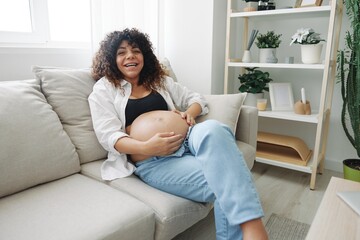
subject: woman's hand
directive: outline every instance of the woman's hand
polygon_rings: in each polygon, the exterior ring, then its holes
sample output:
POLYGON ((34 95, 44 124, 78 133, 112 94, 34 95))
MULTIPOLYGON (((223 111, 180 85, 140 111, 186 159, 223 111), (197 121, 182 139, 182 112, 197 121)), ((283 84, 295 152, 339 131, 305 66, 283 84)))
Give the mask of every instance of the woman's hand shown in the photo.
POLYGON ((145 142, 144 154, 146 155, 153 156, 164 156, 172 154, 180 148, 184 138, 185 137, 180 134, 176 134, 173 132, 169 132, 171 133, 158 133, 145 142))
POLYGON ((196 124, 195 118, 190 114, 186 112, 182 112, 178 110, 177 111, 176 109, 172 111, 178 114, 187 122, 189 126, 192 126, 196 124))

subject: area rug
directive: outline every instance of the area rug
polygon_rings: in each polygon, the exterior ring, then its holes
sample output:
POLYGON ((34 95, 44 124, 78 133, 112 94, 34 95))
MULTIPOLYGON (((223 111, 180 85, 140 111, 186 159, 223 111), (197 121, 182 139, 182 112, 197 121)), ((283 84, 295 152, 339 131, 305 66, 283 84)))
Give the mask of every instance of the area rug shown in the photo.
POLYGON ((310 227, 310 225, 293 220, 273 213, 270 217, 265 226, 268 233, 269 239, 270 240, 303 240, 305 239, 307 234, 310 227))

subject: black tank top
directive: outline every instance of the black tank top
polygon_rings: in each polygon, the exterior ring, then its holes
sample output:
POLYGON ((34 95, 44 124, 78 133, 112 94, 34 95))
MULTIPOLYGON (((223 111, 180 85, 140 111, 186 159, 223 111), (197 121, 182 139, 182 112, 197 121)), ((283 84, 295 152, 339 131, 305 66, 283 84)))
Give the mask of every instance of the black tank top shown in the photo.
POLYGON ((164 98, 158 93, 154 91, 153 90, 150 94, 142 98, 138 99, 128 99, 127 105, 125 109, 126 127, 132 124, 133 121, 140 115, 147 112, 157 110, 168 110, 168 107, 166 102, 164 98))

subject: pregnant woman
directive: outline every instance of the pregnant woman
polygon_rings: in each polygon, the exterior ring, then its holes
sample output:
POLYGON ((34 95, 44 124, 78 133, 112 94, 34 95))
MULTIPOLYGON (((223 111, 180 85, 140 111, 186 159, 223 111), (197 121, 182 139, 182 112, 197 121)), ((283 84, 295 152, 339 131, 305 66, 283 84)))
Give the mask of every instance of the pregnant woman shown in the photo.
POLYGON ((148 36, 135 29, 127 29, 109 33, 102 43, 93 60, 93 76, 97 81, 89 98, 89 102, 95 131, 100 143, 108 152, 108 158, 102 165, 101 171, 104 181, 128 176, 134 173, 147 184, 166 192, 199 202, 212 202, 214 206, 217 239, 247 239, 258 240, 267 239, 267 235, 261 220, 263 213, 259 198, 251 178, 251 174, 235 142, 235 138, 229 127, 214 120, 208 120, 195 125, 195 118, 208 112, 205 100, 200 94, 191 91, 167 77, 154 53, 148 36))

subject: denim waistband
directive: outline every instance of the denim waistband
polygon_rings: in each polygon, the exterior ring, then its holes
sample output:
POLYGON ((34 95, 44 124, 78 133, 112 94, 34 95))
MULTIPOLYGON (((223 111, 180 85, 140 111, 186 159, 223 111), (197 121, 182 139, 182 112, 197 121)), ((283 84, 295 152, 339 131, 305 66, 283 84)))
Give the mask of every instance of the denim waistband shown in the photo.
POLYGON ((180 157, 184 155, 184 153, 188 152, 189 151, 188 140, 190 134, 193 127, 194 126, 190 126, 188 130, 187 134, 183 142, 178 150, 171 154, 166 156, 157 156, 151 157, 135 163, 135 166, 139 166, 145 163, 151 162, 170 157, 180 157))

